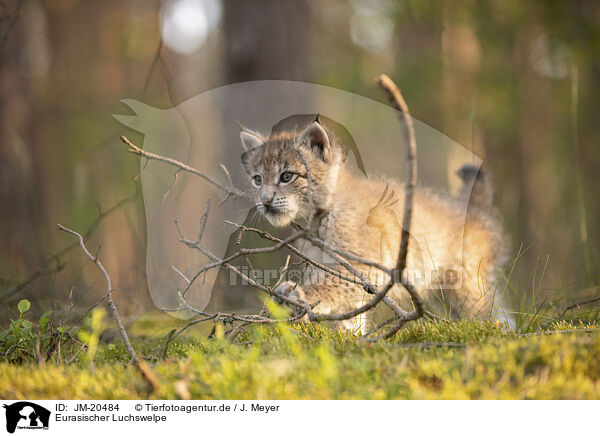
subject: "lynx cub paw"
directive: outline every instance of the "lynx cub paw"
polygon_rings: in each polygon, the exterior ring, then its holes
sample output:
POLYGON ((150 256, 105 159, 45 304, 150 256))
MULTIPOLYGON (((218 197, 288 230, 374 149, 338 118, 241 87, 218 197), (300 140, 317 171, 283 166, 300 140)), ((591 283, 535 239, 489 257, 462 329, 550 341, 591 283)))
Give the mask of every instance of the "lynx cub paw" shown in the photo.
MULTIPOLYGON (((277 286, 274 291, 275 293, 283 296, 289 298, 296 300, 300 302, 305 301, 305 294, 300 285, 294 282, 290 281, 286 281, 277 286)), ((273 298, 276 303, 280 305, 284 305, 288 307, 291 311, 293 316, 298 315, 302 310, 296 306, 289 304, 283 300, 275 296, 273 298)))

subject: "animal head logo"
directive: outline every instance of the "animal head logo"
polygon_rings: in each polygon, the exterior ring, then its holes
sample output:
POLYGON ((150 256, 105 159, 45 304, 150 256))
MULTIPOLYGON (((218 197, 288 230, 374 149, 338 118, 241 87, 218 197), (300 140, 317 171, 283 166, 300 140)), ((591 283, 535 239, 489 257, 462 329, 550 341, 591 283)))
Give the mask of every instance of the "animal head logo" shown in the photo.
MULTIPOLYGON (((199 311, 211 304, 219 311, 221 303, 240 308, 247 308, 257 302, 251 292, 237 293, 230 290, 236 285, 222 269, 211 269, 198 276, 198 270, 211 261, 207 257, 183 244, 175 220, 186 238, 194 240, 198 233, 199 224, 209 198, 211 203, 201 244, 219 258, 238 245, 237 228, 229 223, 249 223, 259 227, 272 225, 262 212, 257 213, 257 200, 244 163, 249 153, 240 137, 240 123, 264 137, 281 131, 300 130, 316 121, 333 133, 341 145, 341 164, 352 168, 361 178, 371 174, 388 176, 403 180, 405 167, 402 143, 403 133, 395 110, 388 106, 342 90, 307 83, 283 81, 256 81, 229 85, 202 93, 172 108, 159 109, 131 99, 122 100, 135 114, 113 116, 122 124, 144 135, 142 149, 184 162, 225 185, 232 183, 250 195, 240 198, 230 197, 222 203, 225 194, 202 178, 176 171, 173 167, 156 161, 147 162, 142 158, 140 164, 147 228, 146 274, 151 297, 158 308, 174 310, 181 307, 179 293, 185 289, 187 301, 199 311), (194 278, 191 287, 186 281, 194 278)), ((455 178, 456 162, 473 162, 477 168, 481 161, 466 149, 429 126, 414 120, 419 146, 419 180, 437 189, 449 189, 448 181, 455 178)), ((243 243, 258 245, 265 242, 245 236, 243 243)), ((182 309, 174 315, 186 317, 191 314, 182 309)), ((270 232, 286 231, 269 227, 270 232)))
POLYGON ((48 429, 50 416, 51 412, 43 407, 31 402, 21 401, 8 405, 4 405, 6 418, 6 428, 8 433, 14 433, 17 428, 30 429, 48 429))

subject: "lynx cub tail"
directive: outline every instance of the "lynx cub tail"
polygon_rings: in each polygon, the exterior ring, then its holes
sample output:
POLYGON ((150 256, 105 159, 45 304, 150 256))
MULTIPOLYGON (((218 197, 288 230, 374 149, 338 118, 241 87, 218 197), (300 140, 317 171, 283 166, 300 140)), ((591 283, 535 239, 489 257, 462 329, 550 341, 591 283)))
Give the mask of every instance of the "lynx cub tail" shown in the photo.
MULTIPOLYGON (((279 227, 304 223, 311 212, 307 192, 307 172, 295 148, 299 147, 309 167, 312 181, 311 192, 316 215, 311 231, 334 246, 394 268, 399 247, 405 190, 399 181, 371 175, 368 179, 358 178, 342 164, 342 147, 323 125, 316 121, 299 130, 290 130, 273 133, 268 137, 243 129, 240 135, 244 150, 241 159, 255 198, 257 209, 272 224, 279 227)), ((458 173, 464 183, 463 191, 456 197, 435 193, 423 187, 416 190, 413 208, 413 216, 406 273, 419 292, 428 308, 448 317, 474 316, 484 318, 502 319, 513 325, 512 319, 503 307, 496 288, 497 273, 506 260, 507 243, 499 221, 491 209, 491 193, 487 175, 470 166, 463 166, 458 173), (464 203, 468 186, 474 186, 471 203, 465 218, 464 203)), ((277 291, 304 299, 310 303, 320 301, 314 311, 325 313, 359 307, 369 297, 359 285, 335 280, 321 272, 315 272, 298 283, 288 282, 281 284, 277 291)), ((356 268, 381 287, 387 280, 380 272, 361 264, 354 264, 356 268)), ((298 241, 298 247, 310 256, 322 261, 328 257, 305 241, 298 241)), ((403 289, 395 289, 392 295, 405 309, 410 309, 410 302, 403 289)), ((346 328, 356 328, 364 332, 366 319, 344 323, 346 328)))
POLYGON ((492 184, 490 176, 487 172, 480 168, 470 164, 464 164, 456 173, 463 183, 458 195, 461 198, 469 202, 469 206, 483 209, 489 212, 492 208, 492 184))

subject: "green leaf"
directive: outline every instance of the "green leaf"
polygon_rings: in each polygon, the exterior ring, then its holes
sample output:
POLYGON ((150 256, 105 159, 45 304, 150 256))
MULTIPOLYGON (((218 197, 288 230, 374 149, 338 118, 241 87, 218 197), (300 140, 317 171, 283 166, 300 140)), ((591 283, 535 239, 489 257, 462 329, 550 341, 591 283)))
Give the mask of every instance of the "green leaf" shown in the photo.
POLYGON ((46 327, 50 320, 49 316, 51 315, 52 311, 50 310, 43 313, 40 318, 39 321, 40 330, 44 333, 46 329, 46 327))
POLYGON ((10 328, 13 333, 17 336, 19 335, 21 328, 21 326, 22 320, 18 319, 20 320, 11 320, 10 323, 10 328))
POLYGON ((32 327, 32 323, 31 322, 27 320, 23 320, 22 322, 24 327, 27 329, 30 329, 32 327))
POLYGON ((49 321, 48 319, 40 319, 39 324, 40 330, 43 332, 41 333, 45 332, 46 327, 49 321))
POLYGON ((29 300, 25 299, 21 299, 23 300, 20 300, 17 306, 18 309, 21 314, 29 310, 30 306, 30 304, 29 300))

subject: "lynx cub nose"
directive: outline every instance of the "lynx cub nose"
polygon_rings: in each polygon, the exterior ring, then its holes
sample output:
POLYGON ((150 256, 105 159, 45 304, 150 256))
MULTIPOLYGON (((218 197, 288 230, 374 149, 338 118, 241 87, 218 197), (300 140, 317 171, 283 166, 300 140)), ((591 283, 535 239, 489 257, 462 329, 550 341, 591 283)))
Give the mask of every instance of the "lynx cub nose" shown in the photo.
POLYGON ((262 203, 265 207, 270 206, 275 196, 275 193, 273 193, 270 197, 266 195, 262 194, 260 198, 262 203))

